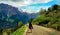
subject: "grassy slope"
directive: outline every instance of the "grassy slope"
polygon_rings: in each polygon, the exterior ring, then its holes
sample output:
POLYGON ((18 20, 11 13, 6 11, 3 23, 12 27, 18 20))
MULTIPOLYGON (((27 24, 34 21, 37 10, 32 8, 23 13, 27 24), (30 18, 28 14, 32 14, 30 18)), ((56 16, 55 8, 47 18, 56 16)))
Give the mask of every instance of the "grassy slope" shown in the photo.
POLYGON ((23 35, 24 32, 26 28, 25 24, 24 26, 23 26, 15 31, 15 32, 11 34, 13 35, 23 35))

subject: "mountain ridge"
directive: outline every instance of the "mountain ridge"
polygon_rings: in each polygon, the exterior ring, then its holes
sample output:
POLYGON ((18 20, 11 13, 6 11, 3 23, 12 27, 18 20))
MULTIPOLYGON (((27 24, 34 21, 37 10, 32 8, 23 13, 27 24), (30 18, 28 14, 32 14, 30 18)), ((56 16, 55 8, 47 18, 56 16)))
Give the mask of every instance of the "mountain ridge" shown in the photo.
POLYGON ((24 24, 28 22, 31 18, 36 18, 34 17, 38 16, 38 14, 27 14, 29 13, 19 11, 18 8, 14 7, 10 5, 1 3, 0 6, 0 27, 4 28, 8 28, 13 27, 11 28, 16 27, 17 21, 22 21, 23 23, 24 24), (12 19, 12 23, 11 21, 12 19), (37 16, 35 16, 35 15, 36 15, 37 16), (7 27, 7 25, 8 25, 8 26, 7 27))

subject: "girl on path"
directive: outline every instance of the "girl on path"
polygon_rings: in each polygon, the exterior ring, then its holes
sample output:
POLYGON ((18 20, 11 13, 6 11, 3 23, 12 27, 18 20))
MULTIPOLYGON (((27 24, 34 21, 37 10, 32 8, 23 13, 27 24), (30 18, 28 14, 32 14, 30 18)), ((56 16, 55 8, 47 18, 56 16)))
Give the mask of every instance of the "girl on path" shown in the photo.
POLYGON ((29 24, 29 28, 32 34, 33 25, 32 27, 31 21, 29 24))

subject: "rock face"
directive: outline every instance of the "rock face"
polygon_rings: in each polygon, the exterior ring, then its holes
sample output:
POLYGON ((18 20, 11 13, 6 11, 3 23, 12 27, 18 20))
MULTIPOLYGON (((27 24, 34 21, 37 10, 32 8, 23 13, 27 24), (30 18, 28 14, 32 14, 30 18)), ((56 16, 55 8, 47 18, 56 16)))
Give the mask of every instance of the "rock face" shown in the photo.
POLYGON ((29 13, 19 11, 18 8, 10 6, 11 5, 1 3, 0 6, 0 29, 11 28, 12 28, 16 27, 17 23, 18 20, 24 22, 22 23, 26 23, 29 19, 31 19, 32 16, 33 18, 36 17, 37 15, 36 13, 36 16, 35 16, 32 14, 27 14, 29 13))

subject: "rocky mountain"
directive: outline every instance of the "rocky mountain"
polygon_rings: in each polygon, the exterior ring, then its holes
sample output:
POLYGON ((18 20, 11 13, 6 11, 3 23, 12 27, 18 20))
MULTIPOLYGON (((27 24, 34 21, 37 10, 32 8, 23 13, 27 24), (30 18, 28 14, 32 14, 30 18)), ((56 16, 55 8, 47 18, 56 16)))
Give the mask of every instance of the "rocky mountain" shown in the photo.
POLYGON ((31 14, 27 14, 29 13, 19 11, 18 8, 14 7, 10 5, 1 3, 0 6, 0 27, 5 28, 9 27, 7 28, 16 26, 17 22, 16 24, 17 21, 23 21, 21 22, 25 23, 32 18, 37 17, 35 16, 39 15, 39 13, 31 14), (5 26, 7 23, 8 26, 7 27, 5 26))

